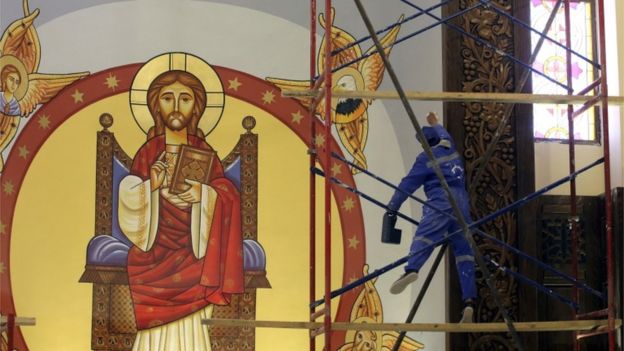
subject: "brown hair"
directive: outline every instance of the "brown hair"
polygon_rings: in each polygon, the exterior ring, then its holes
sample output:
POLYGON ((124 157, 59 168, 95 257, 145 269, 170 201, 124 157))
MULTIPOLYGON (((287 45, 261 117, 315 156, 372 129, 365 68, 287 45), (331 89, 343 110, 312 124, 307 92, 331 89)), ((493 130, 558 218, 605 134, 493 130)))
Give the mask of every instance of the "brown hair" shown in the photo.
POLYGON ((21 80, 22 78, 17 68, 10 64, 6 64, 2 69, 0 73, 1 84, 0 88, 4 91, 6 90, 5 83, 7 76, 12 73, 17 73, 21 80))
POLYGON ((164 134, 165 130, 165 126, 158 110, 158 97, 162 88, 177 82, 189 87, 193 91, 195 100, 191 119, 187 128, 188 134, 195 135, 203 138, 204 134, 198 127, 199 120, 205 109, 207 100, 205 88, 199 79, 193 75, 185 71, 177 70, 172 70, 161 74, 151 83, 147 93, 147 102, 149 110, 154 120, 154 127, 148 132, 148 138, 155 136, 164 134))

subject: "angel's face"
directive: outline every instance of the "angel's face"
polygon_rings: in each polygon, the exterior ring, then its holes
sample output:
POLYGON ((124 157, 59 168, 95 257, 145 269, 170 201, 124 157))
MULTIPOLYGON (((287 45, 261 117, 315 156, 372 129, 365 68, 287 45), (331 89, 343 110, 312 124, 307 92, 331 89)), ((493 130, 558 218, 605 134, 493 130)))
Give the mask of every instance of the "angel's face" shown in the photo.
POLYGON ((179 82, 172 83, 173 84, 163 87, 159 93, 158 100, 160 114, 166 126, 171 129, 177 131, 181 130, 186 127, 188 123, 191 119, 195 100, 193 91, 187 86, 179 82))
POLYGON ((6 77, 3 83, 3 90, 4 90, 12 94, 17 90, 21 82, 20 77, 18 73, 12 72, 14 73, 9 73, 6 77))
MULTIPOLYGON (((340 98, 332 101, 332 109, 334 113, 333 119, 337 123, 349 123, 354 121, 363 116, 366 111, 367 105, 361 98, 340 98)), ((353 67, 346 67, 337 71, 333 77, 335 84, 332 86, 335 91, 349 92, 364 89, 364 82, 362 73, 353 67)))
MULTIPOLYGON (((353 116, 357 115, 353 119, 359 118, 364 111, 362 99, 358 98, 340 98, 334 109, 336 113, 342 116, 353 116)), ((337 82, 335 89, 343 91, 355 91, 357 88, 357 83, 355 77, 351 75, 343 75, 337 82)))

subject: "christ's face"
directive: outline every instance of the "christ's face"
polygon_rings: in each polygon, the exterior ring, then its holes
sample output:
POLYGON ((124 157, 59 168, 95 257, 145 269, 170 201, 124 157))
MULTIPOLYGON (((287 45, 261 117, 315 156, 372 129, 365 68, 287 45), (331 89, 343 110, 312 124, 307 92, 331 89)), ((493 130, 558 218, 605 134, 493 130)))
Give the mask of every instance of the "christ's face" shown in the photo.
POLYGON ((159 93, 158 100, 160 114, 166 126, 172 130, 177 131, 184 129, 191 119, 195 100, 193 91, 187 86, 178 82, 163 87, 159 93))
POLYGON ((20 84, 20 77, 18 73, 12 72, 14 73, 9 73, 3 83, 3 89, 8 92, 12 94, 17 90, 20 84))

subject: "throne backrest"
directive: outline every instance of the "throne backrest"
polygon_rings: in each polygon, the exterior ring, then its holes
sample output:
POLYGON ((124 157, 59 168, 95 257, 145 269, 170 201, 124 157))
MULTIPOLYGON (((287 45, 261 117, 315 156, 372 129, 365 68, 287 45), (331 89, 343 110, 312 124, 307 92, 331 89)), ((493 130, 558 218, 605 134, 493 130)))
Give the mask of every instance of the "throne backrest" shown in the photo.
MULTIPOLYGON (((100 118, 100 122, 104 128, 97 136, 95 235, 91 240, 87 252, 87 265, 79 282, 93 283, 92 350, 127 350, 131 349, 136 331, 133 308, 128 286, 126 267, 127 253, 132 244, 123 234, 118 224, 117 211, 118 189, 121 179, 129 173, 132 160, 117 142, 113 134, 107 129, 112 126, 113 120, 109 114, 103 114, 100 118)), ((245 131, 234 148, 222 161, 226 177, 232 180, 239 190, 241 201, 241 231, 244 241, 245 294, 235 295, 229 306, 214 306, 213 318, 255 319, 255 288, 270 288, 265 269, 266 260, 264 250, 257 240, 257 212, 258 136, 250 131, 255 127, 255 118, 248 116, 241 121, 245 131)), ((210 330, 212 350, 254 349, 255 333, 241 328, 225 327, 212 327, 210 330)))

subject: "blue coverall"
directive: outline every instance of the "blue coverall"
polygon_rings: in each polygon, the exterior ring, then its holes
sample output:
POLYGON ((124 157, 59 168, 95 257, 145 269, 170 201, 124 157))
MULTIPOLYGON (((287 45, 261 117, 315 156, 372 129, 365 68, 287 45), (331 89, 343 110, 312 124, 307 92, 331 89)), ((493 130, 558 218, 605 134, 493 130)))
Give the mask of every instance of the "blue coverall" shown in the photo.
MULTIPOLYGON (((465 179, 463 161, 460 155, 456 152, 455 144, 448 132, 441 125, 437 124, 432 127, 424 127, 423 131, 432 149, 434 155, 438 163, 463 216, 467 223, 471 223, 469 197, 465 187, 465 179)), ((452 207, 442 186, 433 169, 433 164, 424 152, 420 152, 409 173, 400 181, 399 188, 405 192, 396 191, 390 201, 388 206, 391 211, 398 211, 402 204, 409 195, 423 184, 428 204, 453 215, 452 207)), ((457 221, 424 205, 422 220, 416 231, 410 249, 410 254, 442 239, 446 235, 462 229, 457 221)), ((463 232, 451 237, 449 241, 454 254, 464 301, 476 298, 475 267, 474 254, 463 232)), ((406 271, 419 271, 434 250, 431 246, 419 253, 410 257, 405 268, 406 271)))

